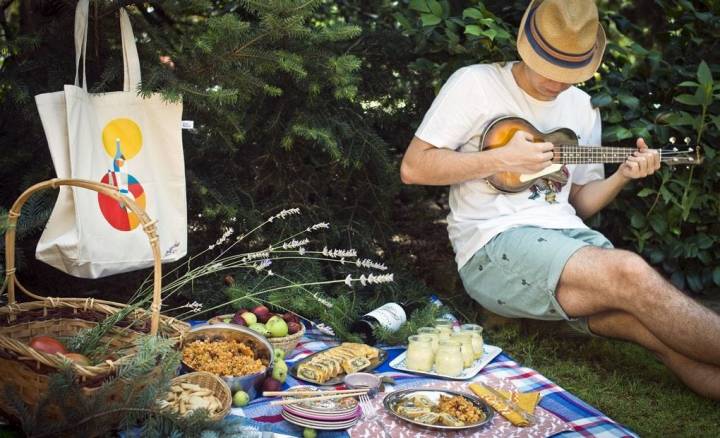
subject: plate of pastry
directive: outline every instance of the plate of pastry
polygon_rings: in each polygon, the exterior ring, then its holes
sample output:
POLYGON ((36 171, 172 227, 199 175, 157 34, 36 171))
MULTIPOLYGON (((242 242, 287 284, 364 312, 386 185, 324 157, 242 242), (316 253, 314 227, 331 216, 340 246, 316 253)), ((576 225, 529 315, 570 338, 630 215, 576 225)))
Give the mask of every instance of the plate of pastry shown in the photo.
POLYGON ((341 343, 343 344, 310 355, 298 361, 290 367, 289 374, 297 379, 318 385, 338 385, 343 383, 343 378, 348 374, 360 371, 368 372, 380 366, 388 357, 387 351, 361 343, 341 343))

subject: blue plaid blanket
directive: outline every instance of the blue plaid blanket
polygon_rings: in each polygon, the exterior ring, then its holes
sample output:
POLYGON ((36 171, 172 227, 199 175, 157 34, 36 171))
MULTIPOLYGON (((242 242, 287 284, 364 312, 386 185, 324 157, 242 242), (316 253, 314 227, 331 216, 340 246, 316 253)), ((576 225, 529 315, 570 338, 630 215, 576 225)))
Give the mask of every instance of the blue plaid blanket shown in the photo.
MULTIPOLYGON (((571 430, 554 435, 556 437, 570 438, 581 437, 637 437, 637 435, 624 426, 607 417, 603 413, 557 385, 533 369, 523 367, 506 354, 502 353, 481 371, 481 375, 487 375, 512 381, 520 392, 540 391, 542 397, 539 405, 568 424, 571 430)), ((283 420, 280 414, 281 407, 269 406, 270 398, 259 397, 243 408, 234 408, 231 415, 246 417, 241 420, 244 424, 253 425, 257 430, 278 432, 293 436, 302 436, 302 429, 283 420)), ((293 353, 287 359, 288 364, 337 344, 337 339, 325 335, 316 330, 309 329, 293 353)), ((414 385, 429 382, 428 378, 399 372, 389 367, 388 363, 404 351, 404 347, 387 347, 389 359, 374 371, 391 377, 398 382, 398 386, 414 385)), ((319 432, 318 438, 348 437, 347 432, 319 432)), ((288 376, 284 389, 294 386, 308 384, 288 376)))

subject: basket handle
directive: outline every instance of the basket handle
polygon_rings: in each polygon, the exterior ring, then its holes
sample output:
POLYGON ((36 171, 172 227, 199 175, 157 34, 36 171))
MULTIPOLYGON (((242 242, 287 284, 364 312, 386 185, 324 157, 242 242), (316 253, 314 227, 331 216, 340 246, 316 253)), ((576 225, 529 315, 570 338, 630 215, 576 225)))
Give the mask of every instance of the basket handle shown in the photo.
POLYGON ((162 277, 160 252, 156 227, 156 220, 151 220, 144 210, 128 197, 120 194, 117 187, 107 184, 81 179, 60 179, 56 178, 33 185, 22 193, 12 206, 8 214, 7 227, 5 236, 6 276, 5 283, 0 292, 7 286, 8 292, 8 305, 12 306, 16 303, 15 292, 15 284, 23 292, 30 297, 41 300, 46 299, 30 292, 20 284, 15 273, 15 246, 17 221, 21 213, 21 208, 32 194, 39 191, 60 186, 69 186, 92 190, 104 195, 109 196, 129 207, 132 212, 136 214, 143 228, 149 239, 153 254, 154 262, 154 275, 153 298, 151 306, 151 327, 150 334, 154 336, 158 333, 161 302, 161 283, 162 277))

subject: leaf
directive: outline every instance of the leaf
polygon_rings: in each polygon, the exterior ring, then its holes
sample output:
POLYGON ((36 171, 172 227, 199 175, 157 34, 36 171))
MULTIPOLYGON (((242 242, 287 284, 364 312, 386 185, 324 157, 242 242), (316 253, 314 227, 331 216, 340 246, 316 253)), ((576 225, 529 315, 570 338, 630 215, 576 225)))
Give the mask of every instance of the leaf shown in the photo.
POLYGON ((685 81, 681 83, 677 86, 684 87, 697 87, 700 85, 696 82, 692 81, 685 81))
POLYGON ((713 282, 718 286, 720 286, 720 266, 716 266, 712 274, 713 278, 713 282))
POLYGON ((465 32, 463 33, 476 36, 480 36, 482 32, 481 28, 479 26, 475 25, 469 25, 465 26, 465 32))
POLYGON ((697 74, 698 79, 701 85, 704 87, 712 86, 713 82, 712 74, 708 65, 705 61, 702 61, 698 67, 697 74))
POLYGON ((656 190, 651 188, 644 188, 638 192, 637 196, 643 198, 656 193, 656 190))
POLYGON ((653 230, 659 235, 664 235, 667 230, 667 224, 664 218, 658 215, 654 215, 649 218, 649 223, 653 230))
POLYGON ((400 13, 395 13, 393 16, 401 26, 403 28, 406 30, 412 30, 413 28, 412 24, 410 22, 407 17, 400 13))
POLYGON ((708 235, 704 233, 701 233, 696 235, 697 244, 700 249, 706 249, 711 248, 714 242, 714 239, 708 235))
POLYGON ((631 217, 631 225, 635 228, 641 228, 646 224, 646 220, 644 216, 638 213, 634 213, 631 217))
POLYGON ((632 132, 623 126, 616 125, 610 127, 604 131, 603 136, 606 140, 611 141, 617 141, 627 139, 633 137, 632 132))
POLYGON ((494 40, 494 39, 497 34, 497 32, 493 29, 487 29, 489 30, 482 31, 481 34, 485 36, 491 40, 491 41, 494 40))
POLYGON ((632 109, 636 109, 639 105, 640 102, 639 99, 633 96, 624 94, 619 94, 618 97, 619 101, 629 108, 632 109))
POLYGON ((611 104, 613 100, 611 95, 607 93, 601 93, 592 97, 591 102, 592 106, 597 107, 601 107, 606 106, 611 104))
POLYGON ((671 276, 670 280, 677 288, 681 290, 685 288, 685 278, 684 274, 680 271, 675 271, 671 276))
POLYGON ((701 105, 701 102, 697 100, 696 96, 691 95, 687 94, 683 94, 676 96, 674 99, 679 102, 687 105, 696 106, 701 105))
POLYGON ((478 19, 483 18, 483 14, 482 13, 479 9, 475 8, 468 8, 463 11, 462 17, 465 18, 469 18, 478 19))
POLYGON ((422 13, 430 13, 431 11, 427 4, 426 0, 410 0, 409 5, 410 9, 418 11, 422 13))
POLYGON ((686 276, 686 277, 688 285, 692 291, 697 292, 701 291, 703 288, 703 283, 700 275, 696 273, 691 273, 686 276))
POLYGON ((432 26, 436 25, 442 21, 443 20, 439 17, 435 15, 427 14, 421 14, 421 18, 423 26, 432 26))
POLYGON ((438 17, 443 17, 443 9, 441 4, 436 0, 426 0, 432 14, 438 17))

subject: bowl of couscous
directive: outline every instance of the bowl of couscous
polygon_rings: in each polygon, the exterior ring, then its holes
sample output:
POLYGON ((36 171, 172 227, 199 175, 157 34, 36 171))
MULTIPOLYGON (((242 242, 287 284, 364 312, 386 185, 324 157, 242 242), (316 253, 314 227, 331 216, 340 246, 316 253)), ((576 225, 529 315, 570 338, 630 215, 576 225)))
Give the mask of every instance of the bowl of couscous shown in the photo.
POLYGON ((245 327, 233 324, 220 323, 218 324, 201 324, 190 329, 185 336, 182 343, 183 367, 188 371, 203 371, 212 373, 223 379, 228 385, 233 393, 239 390, 245 391, 253 398, 256 392, 255 387, 266 377, 268 369, 272 366, 273 358, 273 347, 264 337, 245 327))

